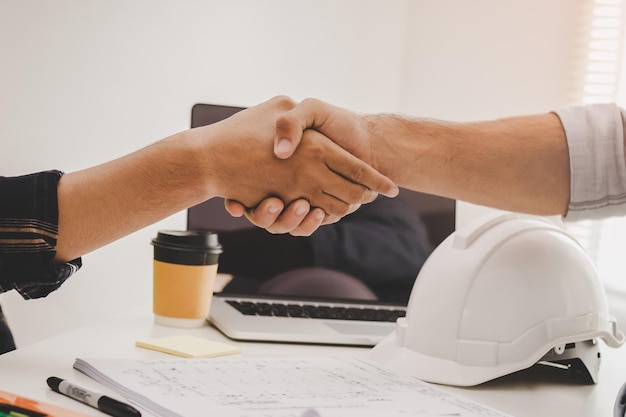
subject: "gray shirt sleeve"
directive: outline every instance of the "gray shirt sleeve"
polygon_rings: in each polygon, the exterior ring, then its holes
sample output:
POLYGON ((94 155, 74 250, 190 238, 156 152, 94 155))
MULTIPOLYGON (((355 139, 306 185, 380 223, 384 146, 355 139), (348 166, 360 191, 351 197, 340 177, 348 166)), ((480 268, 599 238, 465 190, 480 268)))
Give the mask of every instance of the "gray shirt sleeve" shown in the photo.
POLYGON ((566 108, 556 111, 564 128, 568 143, 570 160, 571 192, 568 212, 564 220, 594 219, 626 215, 626 156, 624 151, 626 112, 613 104, 596 104, 566 108))

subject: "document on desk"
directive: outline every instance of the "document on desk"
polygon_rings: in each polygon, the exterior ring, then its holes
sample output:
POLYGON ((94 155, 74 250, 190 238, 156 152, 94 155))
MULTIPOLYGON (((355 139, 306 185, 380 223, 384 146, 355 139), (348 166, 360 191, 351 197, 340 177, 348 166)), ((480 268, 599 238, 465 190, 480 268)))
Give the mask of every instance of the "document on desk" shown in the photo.
POLYGON ((366 360, 354 357, 244 357, 232 358, 193 358, 135 359, 76 359, 74 367, 99 382, 113 389, 138 406, 159 417, 205 417, 209 415, 225 417, 301 417, 306 409, 315 409, 321 417, 411 417, 442 416, 473 417, 505 417, 506 415, 465 398, 450 394, 437 387, 407 376, 403 376, 366 360))

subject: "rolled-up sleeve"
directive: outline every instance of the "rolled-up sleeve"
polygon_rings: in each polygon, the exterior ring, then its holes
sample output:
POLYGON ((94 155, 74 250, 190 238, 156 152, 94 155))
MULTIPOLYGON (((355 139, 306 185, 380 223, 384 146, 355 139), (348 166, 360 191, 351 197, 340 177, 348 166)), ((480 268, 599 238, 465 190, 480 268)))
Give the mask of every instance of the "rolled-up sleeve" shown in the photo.
POLYGON ((592 105, 572 107, 555 111, 562 123, 567 139, 570 161, 570 200, 566 220, 594 219, 626 215, 626 156, 624 152, 624 138, 626 114, 624 110, 613 104, 596 104, 592 105))
POLYGON ((39 173, 16 177, 0 177, 0 293, 15 289, 26 299, 44 297, 61 286, 64 281, 81 267, 81 258, 65 263, 55 263, 58 220, 57 184, 62 175, 61 171, 46 171, 39 173))

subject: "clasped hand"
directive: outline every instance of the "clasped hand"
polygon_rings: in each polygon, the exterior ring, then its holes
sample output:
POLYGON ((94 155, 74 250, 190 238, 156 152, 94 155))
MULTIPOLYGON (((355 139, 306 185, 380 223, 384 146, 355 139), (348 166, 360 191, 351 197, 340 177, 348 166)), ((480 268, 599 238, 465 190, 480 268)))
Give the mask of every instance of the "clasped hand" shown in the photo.
POLYGON ((284 123, 286 113, 296 107, 296 102, 286 97, 276 97, 266 102, 238 113, 223 121, 225 131, 235 135, 239 140, 223 136, 221 145, 229 150, 223 154, 231 156, 216 169, 228 184, 224 191, 216 193, 226 198, 226 209, 235 217, 246 216, 252 223, 273 233, 288 233, 302 236, 311 234, 321 225, 335 222, 344 216, 356 210, 362 204, 372 202, 380 193, 393 198, 399 191, 393 182, 370 166, 317 131, 303 127, 298 139, 299 145, 287 158, 281 159, 274 154, 277 122, 284 123), (272 132, 265 136, 259 132, 272 132))

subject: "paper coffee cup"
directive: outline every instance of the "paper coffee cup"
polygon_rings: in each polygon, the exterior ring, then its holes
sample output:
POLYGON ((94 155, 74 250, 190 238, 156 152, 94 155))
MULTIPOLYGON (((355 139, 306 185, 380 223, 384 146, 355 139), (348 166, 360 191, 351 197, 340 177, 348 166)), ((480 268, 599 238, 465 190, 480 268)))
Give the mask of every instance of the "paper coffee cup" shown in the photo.
POLYGON ((204 325, 209 314, 215 280, 217 273, 219 256, 222 252, 222 248, 219 243, 217 234, 212 232, 192 231, 179 231, 167 230, 158 232, 157 237, 151 241, 154 248, 153 273, 153 311, 155 315, 155 322, 159 324, 176 327, 199 327, 204 325))

